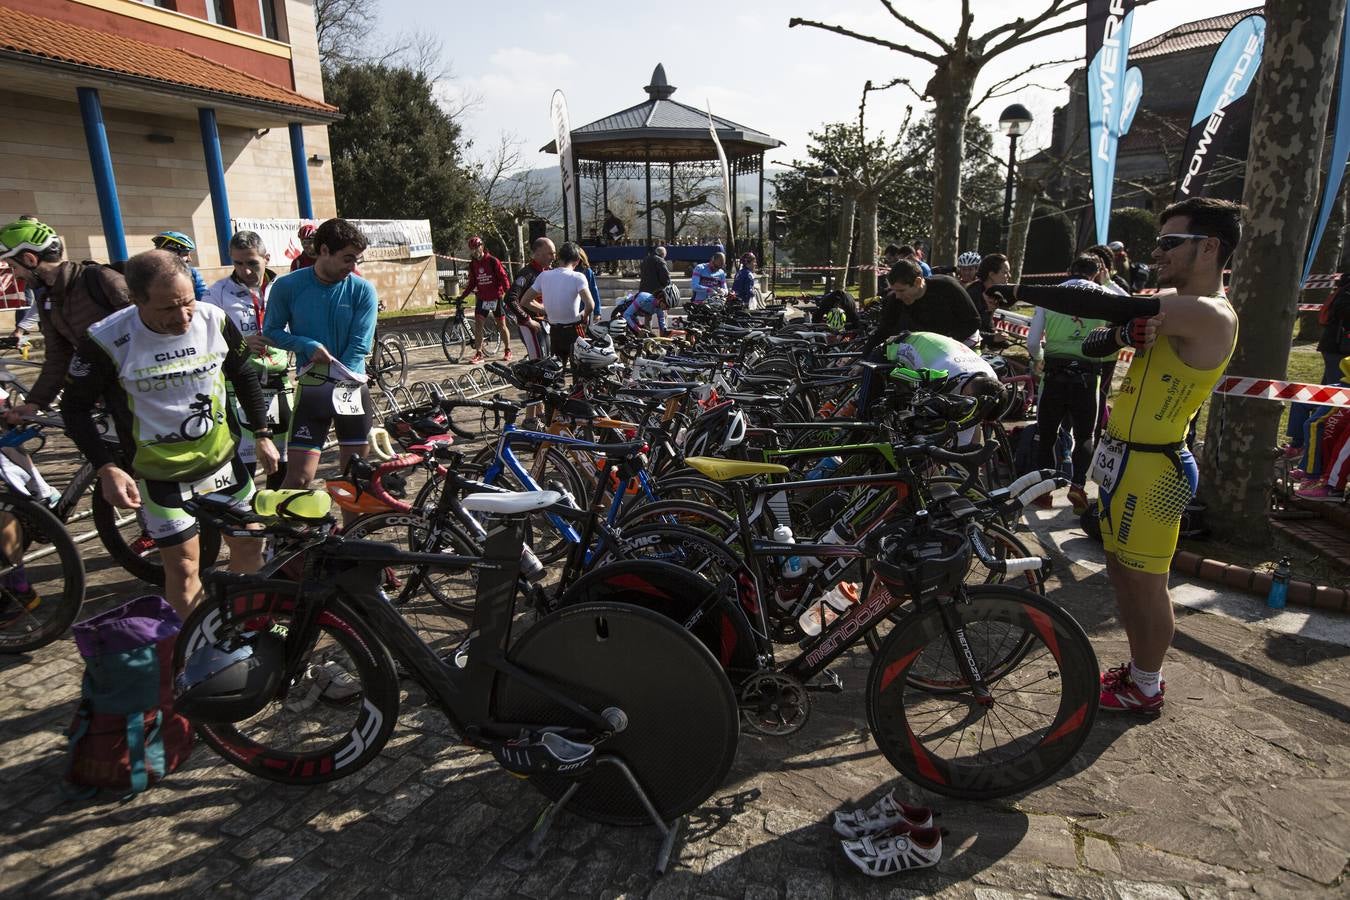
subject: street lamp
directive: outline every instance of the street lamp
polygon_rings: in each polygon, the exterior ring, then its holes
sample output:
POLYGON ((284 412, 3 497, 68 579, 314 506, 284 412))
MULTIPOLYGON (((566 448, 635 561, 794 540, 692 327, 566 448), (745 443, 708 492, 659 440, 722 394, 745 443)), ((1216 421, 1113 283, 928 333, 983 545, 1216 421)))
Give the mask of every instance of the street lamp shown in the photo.
POLYGON ((840 173, 832 167, 827 167, 810 177, 814 180, 826 186, 827 190, 827 211, 825 221, 826 238, 825 243, 827 258, 827 270, 826 279, 827 289, 833 289, 833 237, 831 233, 831 228, 834 218, 834 187, 840 180, 840 173))
POLYGON ((1011 104, 999 116, 999 127, 1001 132, 1009 137, 1010 147, 1002 226, 1003 245, 1006 250, 1009 237, 1010 222, 1016 163, 1016 146, 1018 138, 1029 131, 1033 120, 1031 112, 1022 104, 1011 104))

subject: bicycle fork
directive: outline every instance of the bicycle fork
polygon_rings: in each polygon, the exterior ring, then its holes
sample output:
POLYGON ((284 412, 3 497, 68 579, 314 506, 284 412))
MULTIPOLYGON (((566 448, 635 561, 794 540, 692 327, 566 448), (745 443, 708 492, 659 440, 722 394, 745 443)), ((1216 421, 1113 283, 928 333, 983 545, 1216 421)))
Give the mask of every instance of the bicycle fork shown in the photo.
MULTIPOLYGON (((947 635, 949 645, 960 669, 971 689, 977 703, 984 707, 991 707, 994 701, 993 696, 984 680, 982 672, 968 641, 965 629, 957 620, 951 605, 938 600, 937 607, 947 635)), ((964 602, 964 597, 960 591, 952 598, 960 602, 964 602)))

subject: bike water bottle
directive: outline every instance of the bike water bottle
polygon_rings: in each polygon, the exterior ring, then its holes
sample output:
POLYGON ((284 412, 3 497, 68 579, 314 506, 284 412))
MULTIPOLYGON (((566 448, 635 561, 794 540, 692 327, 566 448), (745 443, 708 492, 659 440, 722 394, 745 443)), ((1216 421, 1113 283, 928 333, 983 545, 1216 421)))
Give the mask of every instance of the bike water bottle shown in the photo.
POLYGON ((843 461, 841 457, 837 456, 830 456, 822 459, 806 475, 806 480, 813 480, 821 478, 827 478, 836 471, 843 461))
MULTIPOLYGON (((804 573, 804 567, 799 556, 794 555, 787 558, 783 564, 782 573, 785 578, 793 579, 800 578, 804 573)), ((785 525, 779 525, 774 528, 773 536, 775 543, 795 543, 795 539, 791 528, 785 525)))
POLYGON ((547 574, 545 567, 529 546, 523 546, 520 561, 520 572, 530 583, 537 583, 543 580, 547 574))
POLYGON ((1288 585, 1291 577, 1291 560, 1287 556, 1281 558, 1272 576, 1272 583, 1267 597, 1266 604, 1270 609, 1283 609, 1286 605, 1288 585))

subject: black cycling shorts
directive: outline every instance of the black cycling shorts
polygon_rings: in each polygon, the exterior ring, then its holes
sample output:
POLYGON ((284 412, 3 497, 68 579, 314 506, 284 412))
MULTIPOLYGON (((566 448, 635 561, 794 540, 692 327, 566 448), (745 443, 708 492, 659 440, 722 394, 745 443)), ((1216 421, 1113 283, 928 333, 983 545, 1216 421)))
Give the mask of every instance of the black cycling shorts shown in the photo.
POLYGON ((291 430, 287 438, 288 449, 322 452, 330 427, 335 429, 339 446, 355 446, 368 444, 373 420, 371 395, 368 384, 361 384, 359 389, 338 388, 339 384, 350 385, 313 372, 308 372, 298 378, 291 430), (348 409, 359 406, 360 413, 338 413, 338 405, 348 409))

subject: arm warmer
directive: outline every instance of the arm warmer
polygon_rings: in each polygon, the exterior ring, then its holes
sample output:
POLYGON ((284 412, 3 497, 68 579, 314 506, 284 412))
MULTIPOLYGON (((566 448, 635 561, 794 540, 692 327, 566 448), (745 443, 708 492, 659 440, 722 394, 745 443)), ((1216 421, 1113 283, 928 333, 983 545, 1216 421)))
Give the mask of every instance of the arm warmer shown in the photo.
POLYGON ((1120 342, 1118 326, 1103 326, 1091 331, 1081 344, 1081 350, 1084 355, 1093 358, 1104 358, 1116 355, 1123 346, 1120 342))
MULTIPOLYGON (((117 365, 93 339, 87 337, 82 340, 78 352, 74 354, 67 375, 60 408, 66 433, 81 454, 97 469, 114 460, 113 449, 101 438, 93 417, 93 412, 106 387, 118 385, 117 365)), ((128 437, 122 436, 124 448, 128 437)), ((119 435, 125 434, 119 428, 119 435)))
POLYGON ((1134 318, 1146 318, 1157 314, 1162 306, 1156 297, 1121 296, 1090 288, 1075 286, 1050 286, 1017 284, 992 286, 988 292, 999 297, 1023 301, 1054 311, 1073 316, 1101 319, 1116 324, 1123 324, 1134 318))
POLYGON ((233 322, 227 317, 224 322, 223 332, 229 349, 221 367, 225 376, 233 387, 239 405, 248 418, 247 426, 253 431, 266 429, 268 424, 267 406, 257 368, 248 364, 249 354, 247 344, 233 322))

